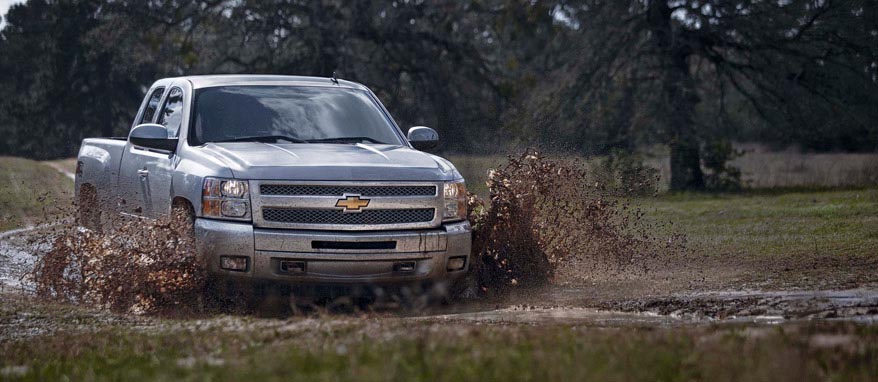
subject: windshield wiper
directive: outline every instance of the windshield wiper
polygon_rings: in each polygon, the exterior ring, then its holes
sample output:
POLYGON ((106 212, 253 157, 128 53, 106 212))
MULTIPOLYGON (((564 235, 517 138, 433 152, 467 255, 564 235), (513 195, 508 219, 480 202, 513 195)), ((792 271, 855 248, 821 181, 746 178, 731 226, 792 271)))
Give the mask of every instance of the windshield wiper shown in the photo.
POLYGON ((213 141, 214 143, 233 142, 248 142, 246 141, 264 142, 268 141, 272 142, 276 142, 279 140, 283 140, 295 143, 308 143, 309 141, 294 137, 281 135, 267 135, 263 136, 251 136, 234 138, 230 139, 213 141))
POLYGON ((353 143, 366 142, 378 144, 386 144, 370 137, 337 137, 335 138, 311 139, 305 141, 311 143, 353 143))

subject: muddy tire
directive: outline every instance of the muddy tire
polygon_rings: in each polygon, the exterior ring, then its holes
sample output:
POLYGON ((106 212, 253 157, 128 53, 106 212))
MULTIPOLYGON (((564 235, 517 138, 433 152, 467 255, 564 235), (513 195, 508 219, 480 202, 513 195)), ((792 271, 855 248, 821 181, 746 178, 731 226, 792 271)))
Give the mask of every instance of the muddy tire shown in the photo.
POLYGON ((255 293, 249 288, 245 288, 231 281, 213 276, 207 276, 206 282, 203 291, 203 306, 206 312, 213 313, 240 314, 251 312, 255 306, 253 302, 255 293))
POLYGON ((193 209, 187 202, 175 202, 172 207, 171 216, 171 223, 173 228, 182 234, 194 241, 194 232, 195 214, 193 209))
POLYGON ((462 301, 474 299, 480 297, 481 293, 479 289, 478 270, 470 267, 470 270, 463 276, 454 280, 450 280, 447 289, 447 299, 443 301, 444 303, 451 304, 462 301))
POLYGON ((93 231, 100 232, 102 228, 101 219, 101 211, 96 189, 91 185, 86 184, 81 187, 76 207, 77 207, 77 217, 80 225, 93 231))

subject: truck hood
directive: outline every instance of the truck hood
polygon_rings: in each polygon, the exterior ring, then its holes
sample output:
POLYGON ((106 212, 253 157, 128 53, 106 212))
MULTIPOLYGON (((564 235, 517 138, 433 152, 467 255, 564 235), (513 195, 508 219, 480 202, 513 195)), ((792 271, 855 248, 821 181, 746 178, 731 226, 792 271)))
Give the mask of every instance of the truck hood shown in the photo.
POLYGON ((453 165, 445 159, 406 147, 395 145, 349 144, 286 144, 280 143, 274 144, 255 142, 232 142, 228 143, 210 143, 200 148, 207 154, 215 157, 225 164, 232 172, 235 178, 244 179, 275 180, 354 181, 445 181, 462 178, 453 165))

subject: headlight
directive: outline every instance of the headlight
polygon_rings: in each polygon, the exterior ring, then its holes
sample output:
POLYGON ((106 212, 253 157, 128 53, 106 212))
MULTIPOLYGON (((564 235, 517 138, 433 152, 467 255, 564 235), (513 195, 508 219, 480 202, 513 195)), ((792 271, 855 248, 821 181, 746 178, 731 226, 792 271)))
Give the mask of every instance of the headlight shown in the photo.
POLYGON ((466 218, 467 214, 467 202, 466 204, 467 194, 465 184, 462 180, 457 182, 453 182, 445 183, 443 193, 444 197, 443 220, 446 221, 461 220, 466 218))
POLYGON ((250 204, 249 185, 247 181, 229 179, 213 178, 205 178, 203 183, 202 200, 202 215, 206 217, 250 221, 250 204))
POLYGON ((248 187, 248 183, 242 181, 236 180, 226 180, 221 182, 221 190, 222 196, 226 197, 237 198, 242 198, 246 194, 248 187))

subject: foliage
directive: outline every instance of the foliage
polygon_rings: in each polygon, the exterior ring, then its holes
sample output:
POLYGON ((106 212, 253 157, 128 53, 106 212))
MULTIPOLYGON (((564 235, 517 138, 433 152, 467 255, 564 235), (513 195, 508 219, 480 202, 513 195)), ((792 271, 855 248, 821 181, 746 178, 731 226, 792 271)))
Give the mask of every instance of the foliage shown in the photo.
POLYGON ((559 8, 570 44, 560 66, 545 77, 547 83, 518 100, 520 112, 509 120, 518 122, 526 131, 555 133, 554 139, 581 146, 587 142, 608 151, 618 146, 626 150, 638 142, 662 142, 671 147, 671 189, 690 189, 707 187, 700 165, 701 148, 726 139, 754 139, 788 144, 795 142, 814 149, 874 150, 878 143, 874 121, 878 116, 872 104, 878 99, 878 35, 875 31, 878 9, 875 2, 854 0, 765 2, 757 1, 646 1, 640 0, 618 1, 584 0, 562 2, 559 8))
POLYGON ((643 196, 654 195, 657 191, 659 179, 658 171, 645 165, 643 155, 616 149, 607 156, 605 166, 596 168, 594 172, 598 173, 602 170, 608 174, 606 182, 613 187, 622 191, 625 195, 634 196, 643 196))
POLYGON ((733 140, 755 140, 819 150, 874 150, 878 143, 875 105, 878 100, 878 7, 874 1, 858 0, 765 2, 748 0, 723 1, 567 0, 548 1, 474 0, 344 2, 335 0, 301 1, 182 1, 34 0, 11 6, 0 39, 0 154, 45 158, 71 156, 84 136, 125 135, 146 88, 157 78, 187 74, 220 73, 263 73, 328 75, 334 72, 372 87, 404 127, 422 124, 436 127, 445 138, 439 150, 455 152, 499 152, 510 146, 543 143, 581 154, 602 154, 660 143, 671 146, 672 188, 699 188, 711 186, 698 165, 712 143, 733 140))
POLYGON ((708 170, 705 176, 705 183, 707 188, 712 190, 731 191, 739 190, 742 186, 741 181, 741 171, 737 168, 728 163, 732 160, 743 155, 743 152, 734 148, 730 142, 726 141, 708 142, 702 149, 702 166, 708 170))

